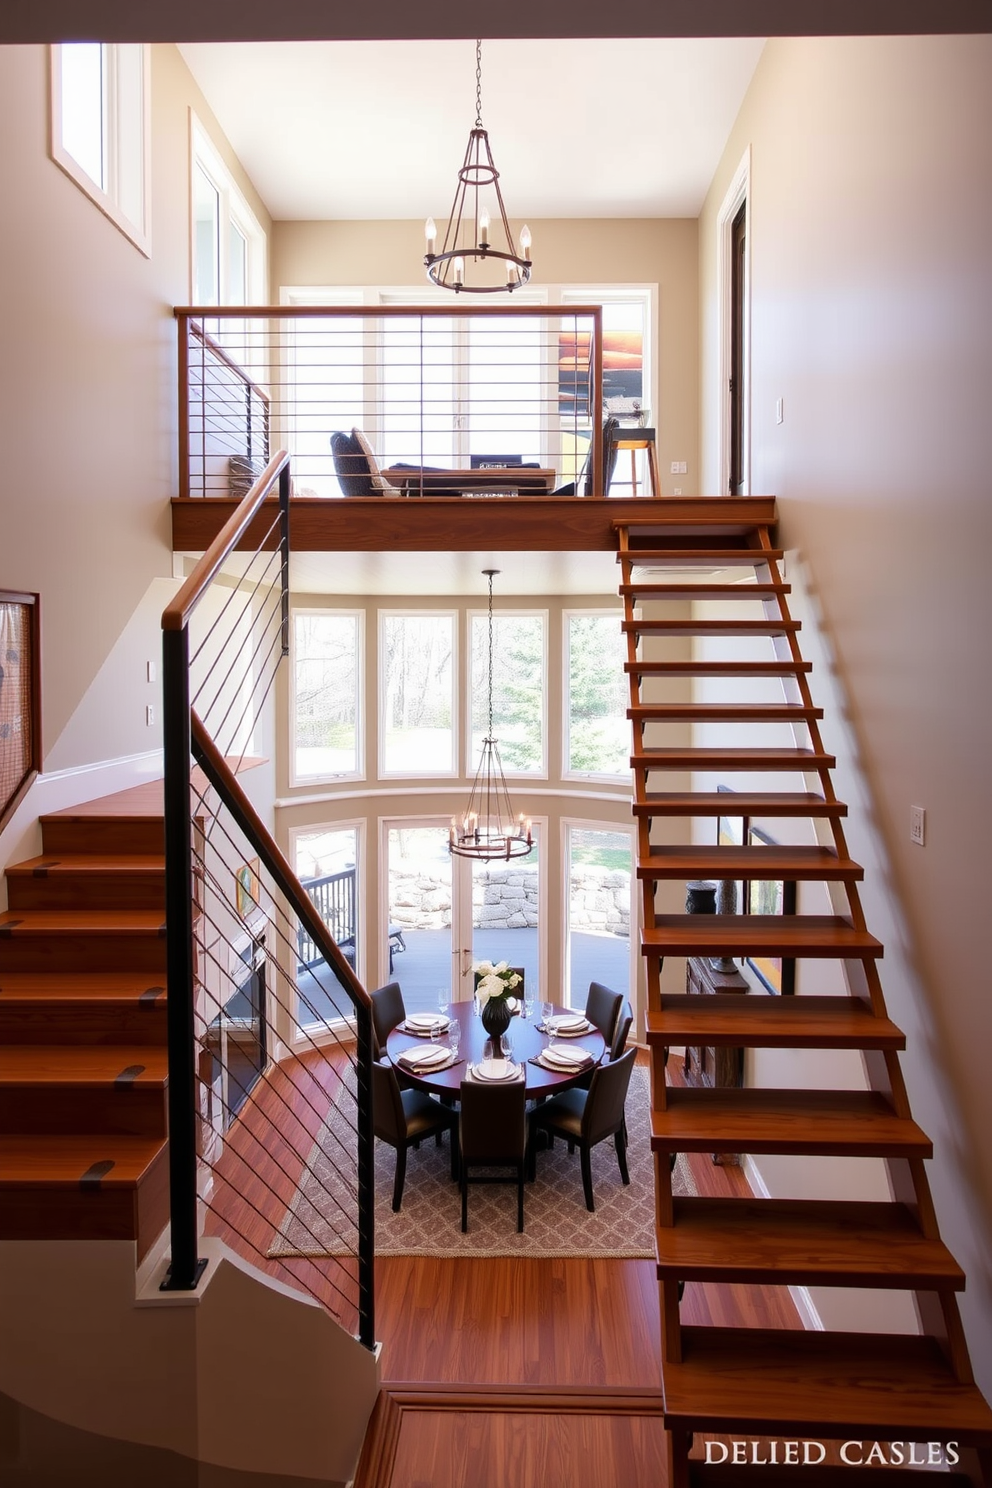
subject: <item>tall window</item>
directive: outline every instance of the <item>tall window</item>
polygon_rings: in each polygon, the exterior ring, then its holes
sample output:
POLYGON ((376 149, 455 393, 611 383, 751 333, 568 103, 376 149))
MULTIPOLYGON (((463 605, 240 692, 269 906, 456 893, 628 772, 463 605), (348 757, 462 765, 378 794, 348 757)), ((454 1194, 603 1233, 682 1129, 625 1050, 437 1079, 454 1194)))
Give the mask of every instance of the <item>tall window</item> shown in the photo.
POLYGON ((566 733, 564 769, 565 775, 621 777, 629 774, 630 726, 626 716, 629 694, 624 667, 626 651, 618 612, 566 613, 566 733))
MULTIPOLYGON (((494 717, 502 763, 507 773, 546 775, 545 712, 545 641, 546 621, 544 615, 496 613, 493 622, 493 691, 494 717)), ((474 771, 488 726, 488 616, 474 613, 471 618, 471 684, 472 714, 470 771, 474 771)))
POLYGON ((381 614, 379 667, 381 774, 386 775, 421 776, 451 775, 455 773, 455 615, 420 613, 381 614))
MULTIPOLYGON (((191 130, 192 268, 192 299, 196 305, 244 305, 266 299, 265 268, 265 235, 241 191, 202 126, 194 117, 191 130)), ((221 322, 221 329, 230 335, 231 322, 221 322)))
POLYGON ((56 163, 87 193, 105 215, 147 256, 150 252, 150 220, 149 201, 150 81, 149 48, 142 44, 106 44, 87 42, 51 46, 52 156, 56 163))
POLYGON ((361 646, 363 618, 360 612, 296 611, 293 617, 293 782, 319 778, 358 777, 361 773, 361 646))

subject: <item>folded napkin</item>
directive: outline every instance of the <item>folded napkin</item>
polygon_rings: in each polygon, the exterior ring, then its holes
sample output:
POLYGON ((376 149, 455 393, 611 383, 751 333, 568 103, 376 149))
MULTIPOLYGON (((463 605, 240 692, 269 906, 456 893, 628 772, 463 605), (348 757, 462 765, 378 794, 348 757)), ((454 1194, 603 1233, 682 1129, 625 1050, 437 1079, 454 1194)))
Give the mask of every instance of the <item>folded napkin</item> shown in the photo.
POLYGON ((398 1062, 413 1070, 426 1070, 441 1066, 446 1061, 452 1060, 452 1051, 448 1048, 436 1045, 431 1045, 424 1049, 415 1049, 406 1051, 398 1057, 398 1062))

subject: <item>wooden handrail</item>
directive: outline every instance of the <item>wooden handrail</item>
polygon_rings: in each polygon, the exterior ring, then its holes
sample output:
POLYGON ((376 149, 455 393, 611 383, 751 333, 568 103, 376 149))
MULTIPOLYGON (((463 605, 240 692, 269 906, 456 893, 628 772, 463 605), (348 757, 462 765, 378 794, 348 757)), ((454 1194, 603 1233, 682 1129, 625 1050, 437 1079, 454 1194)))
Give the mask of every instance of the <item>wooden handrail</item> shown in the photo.
POLYGON ((602 307, 596 305, 524 304, 479 305, 453 302, 448 304, 362 305, 358 304, 233 306, 216 307, 190 306, 173 308, 176 319, 190 319, 197 317, 216 319, 268 318, 293 320, 326 316, 347 316, 353 318, 458 318, 487 317, 580 318, 589 317, 594 319, 597 335, 601 327, 602 307))
POLYGON ((201 558, 173 601, 163 612, 161 628, 165 631, 179 631, 183 629, 209 585, 216 576, 224 560, 238 544, 283 470, 289 468, 290 456, 285 450, 280 450, 273 457, 201 558))
POLYGON ((215 744, 194 709, 191 713, 191 738, 193 753, 238 826, 243 831, 293 910, 305 924, 306 931, 355 1004, 371 1011, 371 998, 331 935, 289 863, 261 820, 221 752, 215 744))

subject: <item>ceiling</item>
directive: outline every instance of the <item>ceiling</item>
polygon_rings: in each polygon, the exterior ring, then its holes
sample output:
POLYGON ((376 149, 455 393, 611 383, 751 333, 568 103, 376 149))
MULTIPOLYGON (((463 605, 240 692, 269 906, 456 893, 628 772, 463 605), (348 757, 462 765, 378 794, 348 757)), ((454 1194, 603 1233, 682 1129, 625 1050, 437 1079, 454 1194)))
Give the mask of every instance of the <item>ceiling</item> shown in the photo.
MULTIPOLYGON (((447 218, 468 134, 475 121, 475 43, 463 40, 188 43, 179 48, 228 139, 275 220, 447 218)), ((482 107, 508 213, 513 219, 697 216, 764 44, 762 38, 639 39, 486 40, 483 45, 482 107)))
POLYGON ((435 596, 484 595, 487 590, 483 570, 494 567, 500 571, 496 592, 504 596, 585 595, 617 594, 619 575, 615 552, 552 552, 483 550, 475 552, 364 552, 352 553, 294 552, 291 559, 290 586, 295 596, 310 594, 435 596))

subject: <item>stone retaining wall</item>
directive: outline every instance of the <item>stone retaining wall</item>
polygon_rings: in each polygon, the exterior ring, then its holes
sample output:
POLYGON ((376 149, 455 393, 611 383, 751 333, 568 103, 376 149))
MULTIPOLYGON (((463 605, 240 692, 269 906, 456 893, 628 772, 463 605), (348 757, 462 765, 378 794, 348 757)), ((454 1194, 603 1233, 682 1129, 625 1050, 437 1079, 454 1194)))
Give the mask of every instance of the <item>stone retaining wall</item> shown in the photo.
MULTIPOLYGON (((493 867, 477 875, 473 893, 473 924, 493 929, 537 928, 538 921, 538 869, 509 865, 493 867)), ((629 936, 630 873, 579 865, 572 871, 570 889, 570 923, 574 929, 629 936)), ((407 929, 437 929, 451 926, 451 885, 430 869, 391 874, 391 921, 407 929)))

